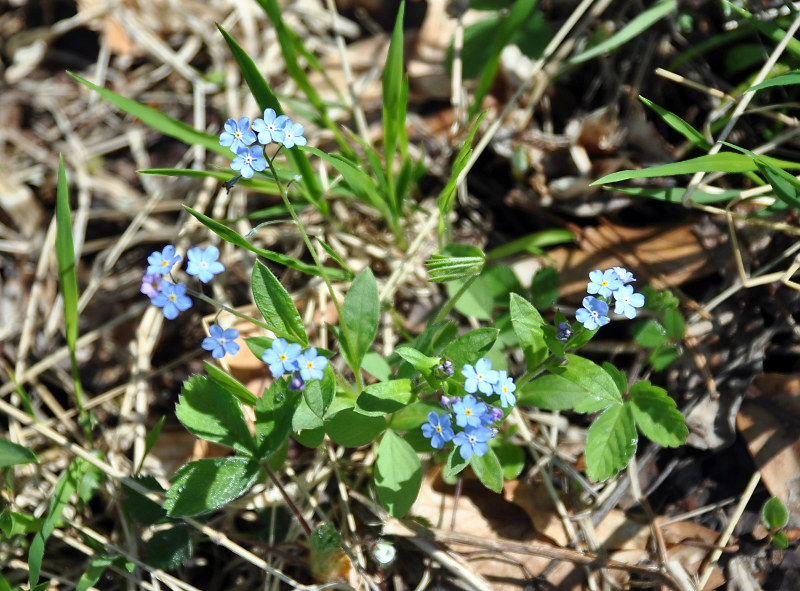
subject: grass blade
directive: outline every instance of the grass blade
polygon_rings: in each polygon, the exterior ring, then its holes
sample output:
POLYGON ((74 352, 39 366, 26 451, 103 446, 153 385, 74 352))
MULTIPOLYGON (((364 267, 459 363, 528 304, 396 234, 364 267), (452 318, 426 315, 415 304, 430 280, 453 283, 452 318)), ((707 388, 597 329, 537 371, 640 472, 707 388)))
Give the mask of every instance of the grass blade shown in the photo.
POLYGON ((711 145, 701 133, 679 116, 657 105, 651 101, 640 95, 639 98, 642 102, 653 110, 671 127, 682 135, 693 144, 704 151, 710 150, 711 145))
POLYGON ((182 121, 177 120, 158 110, 117 94, 107 89, 98 86, 68 71, 67 73, 73 78, 90 89, 95 91, 103 98, 116 106, 123 111, 138 118, 148 125, 164 134, 179 140, 189 145, 201 145, 206 149, 229 158, 231 153, 229 148, 221 146, 217 137, 196 130, 182 121))
POLYGON ((675 0, 663 0, 638 15, 619 31, 606 40, 575 56, 566 60, 566 64, 574 65, 582 63, 600 55, 616 49, 641 34, 666 15, 675 10, 676 4, 675 0))

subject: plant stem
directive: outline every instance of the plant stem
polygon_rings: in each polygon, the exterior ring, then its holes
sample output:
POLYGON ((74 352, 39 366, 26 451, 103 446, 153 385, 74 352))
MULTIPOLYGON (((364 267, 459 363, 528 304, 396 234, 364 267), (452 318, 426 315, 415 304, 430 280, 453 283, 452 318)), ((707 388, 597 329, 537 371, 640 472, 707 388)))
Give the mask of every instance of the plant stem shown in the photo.
POLYGON ((460 298, 467 290, 477 278, 480 275, 473 275, 464 282, 457 292, 437 314, 432 323, 432 325, 444 319, 449 313, 460 298))
POLYGON ((275 474, 269 466, 267 462, 264 462, 263 467, 267 473, 270 479, 279 491, 291 512, 295 515, 307 536, 311 536, 312 529, 296 505, 286 492, 283 486, 280 482, 275 474))
POLYGON ((201 292, 195 290, 187 287, 187 292, 196 298, 228 312, 233 315, 248 321, 253 324, 268 330, 270 330, 269 326, 262 322, 245 314, 238 311, 207 296, 201 292))

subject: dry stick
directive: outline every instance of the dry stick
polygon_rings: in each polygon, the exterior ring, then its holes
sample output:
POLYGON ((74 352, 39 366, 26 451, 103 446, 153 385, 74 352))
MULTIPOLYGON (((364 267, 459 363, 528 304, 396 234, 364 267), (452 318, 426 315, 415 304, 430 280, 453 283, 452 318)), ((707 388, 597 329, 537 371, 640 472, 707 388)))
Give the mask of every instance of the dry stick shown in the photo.
MULTIPOLYGON (((783 38, 778 44, 751 84, 756 85, 762 82, 770 72, 787 45, 794 37, 800 25, 800 15, 798 15, 792 23, 783 38)), ((722 143, 728 136, 755 95, 755 92, 750 92, 743 95, 715 143, 708 152, 709 156, 718 153, 722 147, 722 143)), ((692 193, 700 183, 704 176, 705 172, 697 172, 692 178, 686 189, 682 198, 683 205, 687 207, 694 206, 690 199, 692 193)))
MULTIPOLYGON (((761 476, 760 472, 756 471, 752 476, 727 526, 719 538, 716 543, 717 548, 711 553, 709 560, 701 577, 698 588, 703 590, 711 575, 715 564, 719 559, 732 534, 753 494, 760 480, 761 476)), ((797 22, 800 24, 800 17, 797 22)))

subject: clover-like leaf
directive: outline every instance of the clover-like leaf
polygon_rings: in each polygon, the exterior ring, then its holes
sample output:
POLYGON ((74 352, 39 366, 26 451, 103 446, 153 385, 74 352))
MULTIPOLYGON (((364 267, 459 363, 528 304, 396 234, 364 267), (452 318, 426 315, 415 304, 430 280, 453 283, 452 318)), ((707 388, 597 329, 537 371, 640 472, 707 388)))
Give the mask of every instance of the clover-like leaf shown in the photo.
POLYGON ((664 389, 653 385, 648 380, 634 384, 630 391, 630 402, 635 419, 640 431, 651 440, 667 447, 678 447, 685 442, 688 432, 684 417, 678 409, 675 402, 664 389))

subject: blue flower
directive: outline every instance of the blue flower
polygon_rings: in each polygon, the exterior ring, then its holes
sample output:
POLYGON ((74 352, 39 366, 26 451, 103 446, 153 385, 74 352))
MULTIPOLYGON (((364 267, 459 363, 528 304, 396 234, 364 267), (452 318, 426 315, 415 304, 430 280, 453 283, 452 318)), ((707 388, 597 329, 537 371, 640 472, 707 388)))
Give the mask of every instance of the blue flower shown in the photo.
POLYGON ((589 273, 590 281, 587 286, 587 292, 590 294, 598 294, 602 297, 610 297, 615 290, 623 285, 617 274, 612 268, 605 271, 595 270, 589 273))
POLYGON ((141 293, 151 298, 158 294, 161 290, 163 282, 163 276, 160 274, 154 274, 146 273, 142 279, 142 284, 140 288, 141 293))
POLYGON ((499 408, 495 406, 490 406, 488 412, 484 415, 487 419, 483 421, 483 425, 487 426, 494 422, 499 421, 503 419, 505 415, 503 411, 499 408))
POLYGON ((516 403, 516 396, 512 393, 516 390, 516 386, 512 377, 509 377, 504 369, 499 372, 499 378, 497 384, 494 385, 494 392, 499 395, 502 408, 506 408, 512 406, 516 403))
POLYGON ((283 128, 284 136, 283 140, 281 142, 285 148, 291 148, 297 145, 302 146, 306 145, 307 141, 305 137, 303 137, 304 127, 301 123, 295 123, 288 120, 283 128))
POLYGON ((219 252, 217 248, 213 246, 209 246, 204 250, 198 247, 191 248, 187 252, 188 265, 185 272, 190 275, 197 276, 200 281, 207 284, 215 275, 224 271, 225 269, 224 265, 218 261, 219 252))
POLYGON ((481 457, 488 451, 488 446, 487 442, 492 438, 492 431, 488 428, 484 426, 466 428, 468 429, 455 435, 453 439, 454 444, 458 446, 461 457, 466 460, 470 459, 474 455, 481 457))
POLYGON ((558 327, 557 338, 563 343, 567 342, 573 333, 569 324, 565 322, 559 322, 558 327))
POLYGON ((491 361, 485 358, 481 358, 476 363, 474 367, 466 363, 461 369, 461 373, 466 379, 464 388, 467 393, 474 393, 479 390, 486 395, 490 395, 493 390, 493 386, 497 381, 499 377, 498 371, 491 369, 491 361))
POLYGON ((424 436, 431 439, 432 448, 441 449, 445 443, 454 438, 454 432, 451 426, 451 417, 447 414, 439 415, 432 410, 428 415, 428 423, 422 425, 422 431, 424 436))
POLYGON ((165 318, 172 320, 176 318, 180 311, 184 311, 192 307, 192 302, 190 298, 185 295, 186 287, 182 284, 174 285, 168 281, 164 281, 160 292, 151 299, 152 304, 163 309, 162 311, 165 318))
POLYGON ((302 379, 306 381, 313 379, 323 379, 323 370, 328 366, 328 360, 324 356, 318 355, 316 348, 312 347, 302 353, 297 360, 297 362, 302 379))
POLYGON ((252 178, 255 171, 262 171, 266 169, 267 164, 263 154, 263 147, 258 145, 250 147, 243 146, 236 151, 237 156, 232 161, 230 167, 234 170, 239 171, 241 176, 245 178, 252 178))
POLYGON ((275 110, 268 108, 264 112, 264 118, 256 119, 253 123, 253 130, 258 133, 258 142, 264 145, 268 145, 272 142, 280 143, 284 141, 285 137, 284 126, 290 121, 286 115, 277 116, 275 110))
POLYGON ((461 401, 453 403, 452 408, 456 416, 456 424, 461 427, 474 426, 479 426, 481 423, 481 418, 487 411, 486 405, 482 402, 478 402, 474 396, 467 394, 461 401))
POLYGON ((291 374, 291 378, 288 387, 289 390, 302 392, 305 387, 305 383, 300 375, 299 371, 295 371, 291 374))
POLYGON ((636 280, 631 272, 627 271, 624 267, 613 267, 614 271, 621 282, 621 283, 626 284, 631 282, 635 282, 636 280))
POLYGON ((156 251, 150 254, 147 260, 148 261, 147 274, 167 275, 171 272, 174 265, 181 260, 181 256, 175 254, 175 250, 172 245, 168 245, 160 252, 156 251))
POLYGON ((637 309, 643 306, 645 302, 643 294, 633 292, 633 286, 628 285, 624 285, 614 292, 615 306, 614 312, 617 314, 624 314, 627 318, 632 319, 636 317, 637 309))
POLYGON ((213 358, 218 359, 224 358, 226 354, 236 355, 240 348, 239 344, 234 341, 239 335, 239 330, 232 328, 224 329, 217 324, 212 324, 209 329, 210 336, 203 339, 201 346, 204 349, 211 352, 213 358))
POLYGON ((266 350, 261 357, 262 361, 268 364, 271 372, 274 378, 280 377, 283 373, 298 370, 298 359, 301 353, 302 347, 296 343, 288 344, 287 340, 283 338, 278 338, 273 341, 271 348, 266 350))
POLYGON ((584 308, 577 310, 576 315, 576 319, 583 324, 586 329, 593 330, 610 322, 607 316, 609 308, 607 303, 600 300, 592 296, 586 296, 583 300, 583 304, 584 308))
POLYGON ((238 122, 234 119, 228 119, 224 125, 225 131, 220 134, 220 144, 223 146, 229 146, 232 151, 238 154, 239 149, 244 148, 252 144, 256 141, 256 135, 250 128, 249 118, 241 117, 238 122))

